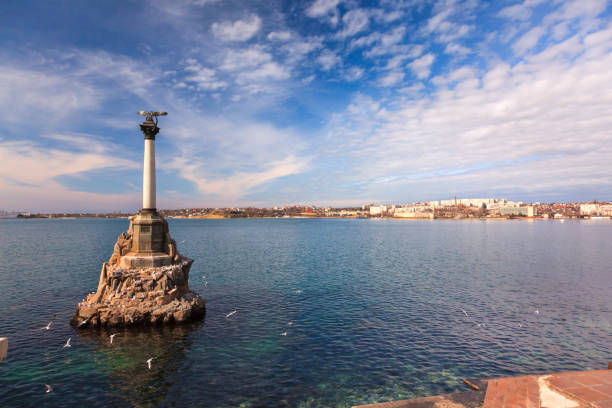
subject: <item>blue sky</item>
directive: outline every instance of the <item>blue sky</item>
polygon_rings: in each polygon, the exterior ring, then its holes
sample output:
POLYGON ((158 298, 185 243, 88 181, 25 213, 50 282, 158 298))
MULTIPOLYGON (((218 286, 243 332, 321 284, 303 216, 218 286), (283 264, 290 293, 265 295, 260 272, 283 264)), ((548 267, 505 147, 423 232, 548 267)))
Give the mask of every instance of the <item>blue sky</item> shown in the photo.
POLYGON ((527 201, 611 200, 612 196, 612 3, 605 0, 546 1, 538 0, 477 1, 380 0, 376 1, 308 0, 301 1, 153 0, 145 1, 6 1, 0 7, 0 209, 36 211, 138 210, 140 204, 143 144, 138 109, 166 110, 170 114, 159 121, 162 130, 157 139, 158 208, 304 204, 343 206, 367 203, 401 203, 462 197, 499 197, 527 201))

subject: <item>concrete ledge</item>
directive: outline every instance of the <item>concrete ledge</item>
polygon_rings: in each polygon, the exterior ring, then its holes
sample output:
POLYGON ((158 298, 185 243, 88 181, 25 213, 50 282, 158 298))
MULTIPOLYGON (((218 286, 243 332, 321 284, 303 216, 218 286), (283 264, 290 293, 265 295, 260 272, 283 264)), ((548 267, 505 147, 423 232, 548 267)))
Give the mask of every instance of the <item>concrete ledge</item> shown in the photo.
POLYGON ((161 253, 153 253, 149 255, 137 254, 128 254, 121 257, 120 262, 120 266, 127 269, 140 268, 146 268, 155 267, 168 266, 172 265, 172 259, 169 254, 161 253))
POLYGON ((0 362, 1 362, 6 359, 8 351, 8 339, 6 338, 0 338, 0 362))

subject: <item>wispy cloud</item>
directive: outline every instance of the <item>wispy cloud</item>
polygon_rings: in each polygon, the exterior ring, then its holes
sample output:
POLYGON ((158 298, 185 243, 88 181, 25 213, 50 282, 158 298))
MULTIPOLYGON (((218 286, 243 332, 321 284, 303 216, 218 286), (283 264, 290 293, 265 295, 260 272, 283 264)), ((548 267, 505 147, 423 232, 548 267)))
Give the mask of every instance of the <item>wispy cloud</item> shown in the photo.
POLYGON ((223 41, 234 42, 240 42, 249 40, 259 31, 262 25, 261 19, 256 15, 252 15, 245 19, 233 21, 226 21, 219 23, 212 23, 211 30, 215 37, 223 41))
POLYGON ((423 79, 429 77, 431 70, 431 66, 435 59, 435 55, 431 53, 428 53, 417 59, 411 62, 409 65, 410 68, 419 79, 423 79))

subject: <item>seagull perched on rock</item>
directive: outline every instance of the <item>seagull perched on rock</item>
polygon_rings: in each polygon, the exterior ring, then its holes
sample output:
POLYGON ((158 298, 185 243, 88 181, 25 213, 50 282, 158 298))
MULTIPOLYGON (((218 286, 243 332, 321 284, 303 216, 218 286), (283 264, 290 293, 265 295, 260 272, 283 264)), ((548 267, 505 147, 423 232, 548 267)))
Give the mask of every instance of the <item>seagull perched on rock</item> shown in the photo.
POLYGON ((119 333, 115 333, 113 334, 112 334, 108 337, 110 337, 110 344, 114 343, 113 342, 114 337, 119 333))
POLYGON ((46 391, 44 392, 48 393, 52 391, 53 389, 50 385, 46 384, 45 383, 46 391))
POLYGON ((50 330, 52 323, 52 321, 50 321, 47 325, 41 328, 41 329, 50 330))
POLYGON ((238 310, 235 310, 231 312, 226 315, 226 318, 228 318, 238 312, 236 311, 238 310))
POLYGON ((70 340, 71 342, 71 338, 70 336, 67 340, 66 344, 63 346, 64 348, 69 347, 71 347, 70 340))
POLYGON ((147 365, 149 370, 151 369, 151 364, 152 360, 156 357, 151 357, 153 358, 149 358, 146 362, 147 365))

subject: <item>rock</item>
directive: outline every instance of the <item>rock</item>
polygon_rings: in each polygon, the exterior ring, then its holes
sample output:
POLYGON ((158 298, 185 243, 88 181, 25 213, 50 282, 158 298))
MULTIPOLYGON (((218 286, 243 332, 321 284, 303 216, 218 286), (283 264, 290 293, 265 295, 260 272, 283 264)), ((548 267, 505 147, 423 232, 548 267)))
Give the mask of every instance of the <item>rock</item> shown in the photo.
POLYGON ((195 293, 190 291, 188 284, 189 272, 194 260, 180 255, 176 247, 176 242, 170 237, 166 221, 164 220, 165 241, 168 253, 172 259, 172 265, 149 267, 121 267, 121 257, 129 253, 132 247, 133 226, 131 221, 128 232, 119 235, 110 259, 102 265, 97 291, 93 294, 88 295, 86 300, 78 305, 76 313, 71 320, 72 325, 81 328, 104 326, 108 327, 140 325, 185 323, 203 317, 205 313, 205 300, 195 293))

